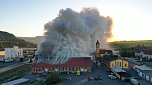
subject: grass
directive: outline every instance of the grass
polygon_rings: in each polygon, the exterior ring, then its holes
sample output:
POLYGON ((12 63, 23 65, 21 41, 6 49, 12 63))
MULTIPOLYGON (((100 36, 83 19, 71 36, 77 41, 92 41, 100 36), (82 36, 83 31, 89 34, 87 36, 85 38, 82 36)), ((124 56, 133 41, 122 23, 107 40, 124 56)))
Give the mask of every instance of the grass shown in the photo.
POLYGON ((124 49, 129 49, 135 46, 139 45, 143 45, 149 48, 150 49, 152 49, 152 40, 140 40, 138 41, 121 41, 109 42, 109 43, 111 47, 119 50, 124 49))
POLYGON ((0 66, 0 69, 6 67, 4 66, 0 66))
POLYGON ((23 65, 8 71, 4 72, 0 74, 0 83, 5 82, 6 82, 20 78, 21 78, 27 74, 31 71, 31 65, 27 64, 25 64, 23 65))

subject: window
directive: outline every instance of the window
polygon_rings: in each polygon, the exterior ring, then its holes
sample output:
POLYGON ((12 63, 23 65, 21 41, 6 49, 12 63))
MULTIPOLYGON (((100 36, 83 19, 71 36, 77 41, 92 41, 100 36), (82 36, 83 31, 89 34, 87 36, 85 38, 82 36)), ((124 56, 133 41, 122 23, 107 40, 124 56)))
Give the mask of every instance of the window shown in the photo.
POLYGON ((125 64, 125 68, 127 65, 128 64, 125 64))
POLYGON ((121 61, 119 65, 121 66, 121 61))
POLYGON ((114 67, 114 64, 112 64, 112 67, 114 67))

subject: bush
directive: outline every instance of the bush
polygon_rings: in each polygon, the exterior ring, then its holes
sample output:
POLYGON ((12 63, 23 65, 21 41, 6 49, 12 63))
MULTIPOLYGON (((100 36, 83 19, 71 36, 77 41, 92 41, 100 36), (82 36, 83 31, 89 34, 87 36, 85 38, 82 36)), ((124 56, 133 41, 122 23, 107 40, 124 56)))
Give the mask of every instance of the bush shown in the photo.
POLYGON ((58 75, 55 73, 50 73, 48 77, 45 82, 46 85, 50 85, 55 84, 60 81, 60 79, 59 75, 58 75))

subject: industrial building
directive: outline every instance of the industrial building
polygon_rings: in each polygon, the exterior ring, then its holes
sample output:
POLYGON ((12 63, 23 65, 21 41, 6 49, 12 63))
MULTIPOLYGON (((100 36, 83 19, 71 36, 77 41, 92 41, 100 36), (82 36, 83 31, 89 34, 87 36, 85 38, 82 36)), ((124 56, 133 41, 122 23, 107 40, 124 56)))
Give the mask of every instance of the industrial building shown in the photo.
POLYGON ((44 62, 42 62, 34 63, 32 66, 32 72, 34 73, 38 73, 51 72, 66 73, 70 74, 70 73, 74 74, 79 75, 82 73, 84 74, 87 73, 91 73, 92 71, 92 62, 91 57, 72 57, 68 59, 65 63, 59 64, 52 64, 44 62))
POLYGON ((13 61, 14 59, 18 59, 23 58, 23 49, 18 48, 18 46, 14 46, 13 48, 5 48, 3 52, 2 50, 0 53, 0 61, 9 62, 9 61, 13 61))

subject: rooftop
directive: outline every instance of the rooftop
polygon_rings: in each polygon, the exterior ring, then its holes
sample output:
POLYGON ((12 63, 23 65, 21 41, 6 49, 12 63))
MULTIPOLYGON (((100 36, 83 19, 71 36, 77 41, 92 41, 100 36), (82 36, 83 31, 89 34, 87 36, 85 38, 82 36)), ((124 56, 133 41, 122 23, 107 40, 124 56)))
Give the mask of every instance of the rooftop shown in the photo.
POLYGON ((152 70, 152 69, 144 65, 138 66, 136 64, 135 68, 138 68, 140 70, 152 70))
POLYGON ((141 72, 150 76, 152 76, 152 70, 142 70, 141 72))
POLYGON ((100 49, 99 53, 102 54, 113 54, 112 50, 100 49))
POLYGON ((126 72, 126 71, 120 68, 112 68, 112 71, 115 72, 126 72))
POLYGON ((32 67, 40 68, 44 68, 45 66, 45 68, 56 67, 67 67, 80 66, 80 67, 83 66, 89 67, 93 64, 92 63, 91 57, 72 57, 69 59, 64 63, 62 64, 52 64, 44 62, 41 62, 33 64, 32 67))

